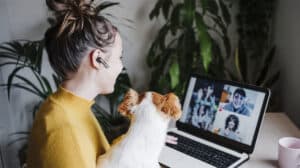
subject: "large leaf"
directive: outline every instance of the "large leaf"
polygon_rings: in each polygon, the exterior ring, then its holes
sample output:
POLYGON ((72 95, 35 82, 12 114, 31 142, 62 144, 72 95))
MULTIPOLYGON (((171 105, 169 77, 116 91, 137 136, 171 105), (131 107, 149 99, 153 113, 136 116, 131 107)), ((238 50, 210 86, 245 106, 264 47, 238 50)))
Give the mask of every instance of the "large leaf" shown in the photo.
POLYGON ((236 69, 240 80, 242 80, 243 76, 242 78, 242 73, 240 67, 240 63, 239 58, 240 60, 239 53, 239 48, 236 48, 234 58, 235 63, 235 67, 236 69))
POLYGON ((149 16, 149 17, 151 21, 154 17, 158 17, 158 16, 160 12, 160 8, 162 7, 163 3, 164 0, 158 0, 154 7, 150 13, 149 16))
POLYGON ((171 88, 173 89, 179 84, 180 76, 179 66, 177 61, 174 61, 169 70, 169 73, 171 81, 171 88))
POLYGON ((40 85, 40 89, 41 87, 44 93, 46 92, 46 89, 42 81, 41 76, 40 74, 33 69, 31 67, 32 72, 36 78, 40 85))
POLYGON ((36 86, 30 81, 24 77, 19 75, 15 75, 16 78, 21 80, 25 82, 29 87, 30 88, 32 88, 32 90, 35 90, 43 100, 44 99, 46 98, 46 95, 36 86))
POLYGON ((46 77, 42 76, 41 76, 44 83, 47 89, 46 90, 46 94, 47 96, 51 94, 52 93, 53 93, 52 87, 51 87, 50 83, 46 77))
POLYGON ((153 42, 148 52, 147 59, 147 63, 150 68, 153 68, 151 67, 155 66, 155 61, 156 63, 158 59, 159 61, 160 56, 156 53, 158 47, 158 43, 154 42, 153 42))
POLYGON ((163 0, 162 8, 163 14, 166 20, 167 20, 169 15, 169 11, 172 6, 172 0, 163 0))
POLYGON ((236 56, 237 56, 236 61, 238 61, 236 65, 240 66, 238 67, 238 71, 240 75, 242 81, 246 82, 250 82, 248 80, 248 62, 247 55, 246 55, 244 47, 241 44, 239 49, 238 47, 237 53, 238 52, 236 56))
POLYGON ((173 35, 175 35, 178 28, 183 25, 183 13, 184 13, 183 11, 184 5, 181 3, 177 4, 176 4, 171 13, 171 19, 170 17, 171 25, 171 30, 173 35))
POLYGON ((160 30, 157 39, 158 37, 159 44, 161 45, 159 45, 161 50, 164 50, 165 48, 165 40, 170 28, 168 25, 164 25, 160 30))
MULTIPOLYGON (((38 96, 39 98, 40 96, 40 94, 34 90, 28 87, 24 86, 24 84, 14 83, 9 85, 11 88, 15 87, 13 88, 18 88, 24 90, 25 90, 38 96)), ((8 85, 9 84, 0 84, 0 87, 8 87, 8 85)))
POLYGON ((229 58, 231 55, 231 46, 229 38, 226 33, 225 35, 224 33, 223 40, 226 53, 226 58, 229 58))
POLYGON ((44 42, 42 39, 41 41, 37 41, 36 44, 37 44, 36 55, 35 54, 36 58, 36 62, 35 63, 37 67, 39 73, 41 73, 42 65, 42 59, 44 46, 44 42))
POLYGON ((209 35, 207 31, 206 25, 204 24, 202 16, 198 13, 196 15, 197 35, 200 42, 200 51, 203 62, 203 65, 206 72, 207 72, 212 59, 211 44, 210 36, 209 35))
MULTIPOLYGON (((0 64, 0 68, 5 66, 8 65, 17 65, 19 63, 17 62, 7 62, 0 64)), ((18 65, 25 66, 24 64, 20 64, 18 65)))
POLYGON ((192 26, 195 18, 196 6, 196 1, 194 0, 184 0, 184 22, 185 26, 192 26))
POLYGON ((21 66, 16 68, 15 68, 8 77, 7 86, 7 90, 8 98, 10 101, 11 88, 13 84, 13 80, 16 74, 21 70, 27 67, 25 66, 21 66))
POLYGON ((54 81, 57 88, 58 88, 62 81, 62 78, 56 75, 57 74, 52 74, 52 77, 54 81))

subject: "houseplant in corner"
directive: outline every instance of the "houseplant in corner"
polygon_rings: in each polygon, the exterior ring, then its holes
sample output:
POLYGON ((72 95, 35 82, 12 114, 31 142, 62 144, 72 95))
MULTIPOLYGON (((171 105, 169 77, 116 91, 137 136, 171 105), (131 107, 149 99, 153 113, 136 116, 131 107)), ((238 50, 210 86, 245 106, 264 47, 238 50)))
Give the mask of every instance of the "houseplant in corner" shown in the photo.
POLYGON ((161 16, 164 18, 165 22, 160 29, 149 50, 147 57, 147 64, 152 70, 150 85, 150 89, 161 92, 174 91, 177 95, 182 96, 186 83, 191 72, 195 72, 203 75, 207 75, 222 78, 224 77, 224 58, 228 58, 231 54, 231 48, 229 39, 227 33, 227 29, 231 22, 231 19, 227 4, 221 0, 203 0, 199 1, 191 0, 186 0, 178 2, 171 0, 158 0, 149 16, 150 19, 157 18, 161 16), (225 53, 221 53, 221 49, 225 49, 225 53), (216 40, 217 37, 222 40, 216 40))
POLYGON ((277 66, 272 66, 274 63, 276 48, 274 44, 272 36, 273 32, 272 28, 276 3, 276 0, 265 1, 255 0, 251 0, 247 1, 238 1, 239 9, 237 15, 237 28, 239 36, 238 46, 236 48, 235 53, 232 58, 234 61, 233 69, 229 71, 228 78, 240 82, 253 84, 258 86, 270 88, 272 91, 272 96, 270 100, 270 105, 268 111, 279 111, 279 99, 280 97, 278 91, 277 81, 279 81, 280 73, 277 66))

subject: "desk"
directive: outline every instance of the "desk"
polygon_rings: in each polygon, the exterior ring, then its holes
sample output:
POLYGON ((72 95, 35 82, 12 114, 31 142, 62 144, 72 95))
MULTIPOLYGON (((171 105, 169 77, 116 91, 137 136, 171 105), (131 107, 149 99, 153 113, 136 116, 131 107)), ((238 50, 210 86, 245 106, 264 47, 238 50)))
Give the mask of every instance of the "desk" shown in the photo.
POLYGON ((245 163, 240 166, 240 168, 277 168, 278 140, 282 137, 287 136, 291 136, 300 137, 300 131, 291 121, 284 113, 266 113, 258 138, 256 144, 253 154, 251 154, 250 159, 245 163))
POLYGON ((240 168, 251 168, 255 167, 260 168, 275 168, 279 166, 277 166, 278 144, 278 140, 282 137, 287 136, 291 136, 300 137, 300 131, 284 113, 266 113, 264 120, 262 124, 262 127, 259 133, 259 134, 253 154, 251 154, 250 159, 250 160, 243 164, 240 168))

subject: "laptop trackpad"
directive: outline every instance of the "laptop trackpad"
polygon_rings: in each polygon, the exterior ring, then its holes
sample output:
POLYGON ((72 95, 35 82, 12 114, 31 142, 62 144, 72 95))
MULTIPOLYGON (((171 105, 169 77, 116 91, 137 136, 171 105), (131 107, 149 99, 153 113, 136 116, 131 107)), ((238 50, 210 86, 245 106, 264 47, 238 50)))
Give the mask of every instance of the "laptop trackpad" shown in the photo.
POLYGON ((212 166, 185 154, 182 153, 166 146, 162 149, 159 160, 159 162, 168 167, 173 168, 185 168, 189 167, 196 168, 216 168, 212 166))

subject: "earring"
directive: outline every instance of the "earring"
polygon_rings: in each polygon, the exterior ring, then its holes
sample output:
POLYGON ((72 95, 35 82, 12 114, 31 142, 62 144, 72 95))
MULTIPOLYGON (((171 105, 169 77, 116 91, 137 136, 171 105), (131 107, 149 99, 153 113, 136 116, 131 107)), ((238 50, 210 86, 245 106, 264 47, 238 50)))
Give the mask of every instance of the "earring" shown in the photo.
POLYGON ((105 68, 109 68, 109 66, 105 60, 100 57, 97 57, 96 60, 97 62, 103 64, 103 65, 105 68))

